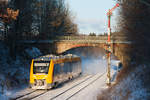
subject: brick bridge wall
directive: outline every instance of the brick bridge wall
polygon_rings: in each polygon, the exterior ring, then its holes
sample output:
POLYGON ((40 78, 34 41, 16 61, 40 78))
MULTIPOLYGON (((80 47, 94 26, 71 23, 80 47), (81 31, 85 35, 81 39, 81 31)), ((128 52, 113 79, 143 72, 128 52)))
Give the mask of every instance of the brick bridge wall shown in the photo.
MULTIPOLYGON (((69 42, 56 42, 52 43, 45 43, 38 45, 40 44, 32 44, 31 47, 34 46, 40 49, 42 52, 47 51, 49 52, 45 52, 45 54, 48 53, 60 54, 68 50, 79 47, 96 47, 105 48, 105 46, 106 48, 105 43, 85 43, 69 42)), ((129 62, 131 60, 130 57, 127 56, 127 53, 129 53, 128 48, 131 48, 131 44, 119 43, 113 43, 112 45, 111 43, 111 48, 113 48, 112 51, 113 54, 119 58, 117 59, 120 59, 123 64, 124 65, 129 64, 126 62, 129 62)), ((27 44, 28 46, 29 48, 29 44, 27 44)))
MULTIPOLYGON (((55 53, 58 53, 59 54, 64 52, 70 49, 76 48, 79 47, 88 47, 86 46, 97 47, 104 48, 104 49, 106 48, 105 43, 99 43, 95 44, 89 43, 79 43, 73 42, 75 43, 61 42, 57 42, 55 45, 55 53)), ((127 55, 128 52, 129 54, 128 48, 131 48, 131 44, 117 43, 113 43, 112 45, 111 43, 112 52, 114 55, 118 57, 118 60, 119 58, 124 65, 129 64, 126 62, 130 61, 130 59, 127 55)))

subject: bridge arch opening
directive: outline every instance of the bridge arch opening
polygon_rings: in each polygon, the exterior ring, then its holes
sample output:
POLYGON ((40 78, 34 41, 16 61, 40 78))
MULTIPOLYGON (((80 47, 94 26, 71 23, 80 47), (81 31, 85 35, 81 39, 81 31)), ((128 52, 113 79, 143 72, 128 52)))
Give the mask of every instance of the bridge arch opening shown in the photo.
POLYGON ((86 46, 79 46, 81 47, 77 47, 71 48, 63 52, 62 54, 67 54, 68 53, 75 54, 79 56, 84 58, 89 57, 96 57, 96 58, 101 56, 101 57, 105 55, 105 50, 104 49, 100 47, 86 46))
MULTIPOLYGON (((93 74, 106 72, 107 64, 107 60, 105 56, 105 52, 104 48, 99 47, 85 46, 86 47, 81 47, 73 48, 68 50, 61 54, 74 54, 80 56, 82 61, 82 68, 83 74, 93 74)), ((112 55, 112 59, 114 60, 118 60, 118 58, 116 56, 112 55)))

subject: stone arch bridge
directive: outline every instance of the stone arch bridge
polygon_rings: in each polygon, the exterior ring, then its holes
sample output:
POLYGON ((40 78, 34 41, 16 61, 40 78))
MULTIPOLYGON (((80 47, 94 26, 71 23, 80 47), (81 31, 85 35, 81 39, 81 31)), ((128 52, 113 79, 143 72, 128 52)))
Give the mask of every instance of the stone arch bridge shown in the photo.
MULTIPOLYGON (((42 51, 49 51, 49 53, 61 54, 62 53, 66 51, 74 48, 83 47, 89 47, 87 46, 94 47, 98 47, 106 49, 104 48, 106 48, 107 36, 60 36, 62 37, 57 37, 50 40, 23 40, 18 42, 20 43, 16 46, 22 47, 21 46, 31 47, 29 46, 34 46, 38 48, 42 51)), ((123 62, 124 62, 124 58, 127 56, 123 53, 126 48, 131 48, 131 42, 125 37, 111 37, 111 47, 112 53, 116 56, 123 62)))

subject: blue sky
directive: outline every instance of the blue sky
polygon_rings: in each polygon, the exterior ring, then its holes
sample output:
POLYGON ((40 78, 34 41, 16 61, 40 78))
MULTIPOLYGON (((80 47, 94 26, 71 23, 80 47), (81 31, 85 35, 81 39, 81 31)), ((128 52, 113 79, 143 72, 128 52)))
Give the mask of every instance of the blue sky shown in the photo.
MULTIPOLYGON (((98 34, 101 33, 107 32, 107 18, 106 14, 108 10, 109 9, 110 9, 114 6, 116 5, 116 1, 112 0, 66 0, 69 5, 70 11, 71 9, 72 14, 74 17, 74 22, 78 25, 79 31, 79 32, 83 34, 87 34, 91 32, 94 32, 98 34)), ((112 22, 112 29, 114 32, 115 28, 114 28, 116 25, 117 13, 117 9, 113 14, 113 16, 111 20, 112 22)))

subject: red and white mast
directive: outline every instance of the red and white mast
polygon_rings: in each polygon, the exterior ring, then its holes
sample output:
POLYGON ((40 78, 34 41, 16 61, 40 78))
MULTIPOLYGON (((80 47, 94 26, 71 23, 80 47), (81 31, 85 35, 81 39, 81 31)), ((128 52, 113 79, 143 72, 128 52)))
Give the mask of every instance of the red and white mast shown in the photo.
POLYGON ((110 70, 111 60, 110 62, 111 58, 110 60, 111 56, 111 50, 110 46, 111 40, 111 19, 112 13, 118 6, 119 8, 119 4, 118 3, 111 9, 109 9, 108 13, 107 11, 108 21, 108 33, 107 46, 107 64, 108 62, 107 71, 107 84, 110 85, 111 85, 111 79, 110 70))

